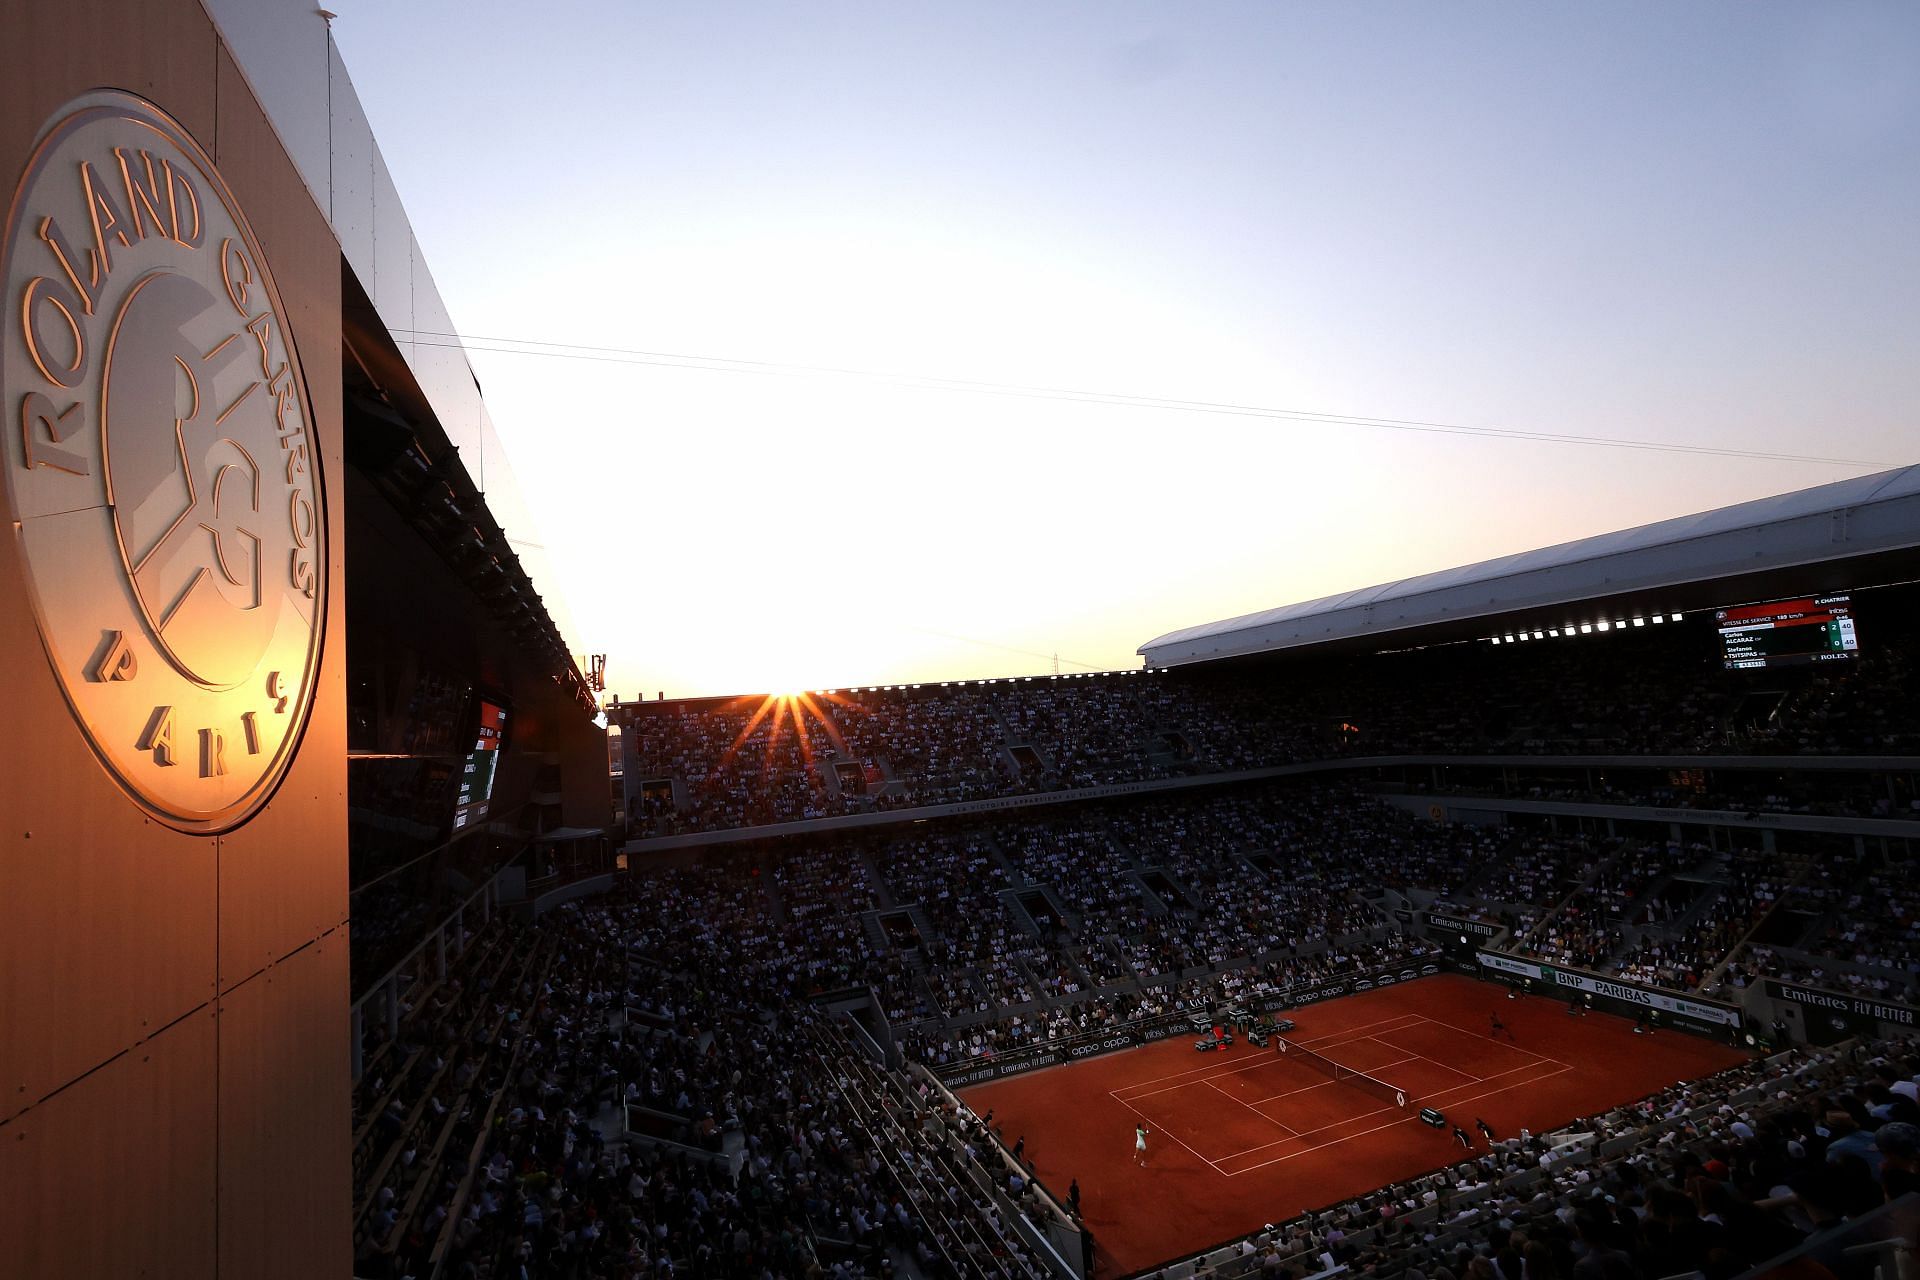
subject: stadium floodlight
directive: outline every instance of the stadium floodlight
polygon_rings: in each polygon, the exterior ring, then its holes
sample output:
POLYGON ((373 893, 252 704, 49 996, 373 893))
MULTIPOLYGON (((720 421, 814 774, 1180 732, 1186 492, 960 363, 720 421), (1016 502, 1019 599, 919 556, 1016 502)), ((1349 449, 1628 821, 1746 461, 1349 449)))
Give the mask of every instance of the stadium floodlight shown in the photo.
POLYGON ((1593 625, 1589 623, 1581 623, 1578 630, 1582 634, 1590 634, 1593 630, 1593 625))
POLYGON ((1502 642, 1499 636, 1489 637, 1491 644, 1498 645, 1502 642))
MULTIPOLYGON (((1596 624, 1598 630, 1602 632, 1608 631, 1611 628, 1609 622, 1603 619, 1596 624)), ((1583 631, 1586 629, 1583 626, 1583 631)))
POLYGON ((1545 638, 1543 632, 1539 630, 1535 630, 1532 634, 1533 639, 1540 639, 1545 638))
POLYGON ((1679 612, 1675 612, 1670 615, 1670 620, 1677 623, 1682 620, 1682 616, 1679 612))
POLYGON ((1663 615, 1657 613, 1652 616, 1652 622, 1656 625, 1662 624, 1665 620, 1663 615))
POLYGON ((1559 638, 1560 634, 1561 634, 1559 628, 1551 628, 1548 633, 1552 638, 1559 638))
POLYGON ((1632 619, 1632 625, 1635 627, 1641 627, 1645 625, 1645 619, 1640 617, 1636 617, 1632 619))

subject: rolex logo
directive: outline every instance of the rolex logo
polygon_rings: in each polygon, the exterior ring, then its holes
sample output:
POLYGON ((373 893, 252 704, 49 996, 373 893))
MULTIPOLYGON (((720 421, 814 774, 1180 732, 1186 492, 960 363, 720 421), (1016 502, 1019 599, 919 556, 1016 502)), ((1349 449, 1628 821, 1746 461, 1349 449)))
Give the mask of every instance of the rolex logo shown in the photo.
POLYGON ((103 91, 77 101, 44 130, 10 207, 4 244, 5 307, 0 309, 0 395, 7 418, 4 489, 46 651, 82 731, 107 769, 142 807, 183 830, 218 831, 240 824, 263 804, 289 763, 309 709, 324 617, 326 532, 308 396, 267 264, 236 202, 201 148, 166 113, 133 96, 103 91))

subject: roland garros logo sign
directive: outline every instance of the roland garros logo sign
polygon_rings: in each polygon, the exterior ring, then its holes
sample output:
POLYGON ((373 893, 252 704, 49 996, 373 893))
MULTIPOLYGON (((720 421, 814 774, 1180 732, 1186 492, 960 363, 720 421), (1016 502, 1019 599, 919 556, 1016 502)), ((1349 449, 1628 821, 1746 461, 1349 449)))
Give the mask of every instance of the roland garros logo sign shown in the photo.
POLYGON ((248 819, 269 796, 292 758, 311 702, 326 606, 326 524, 306 388, 266 259, 212 162, 180 124, 151 104, 125 93, 99 92, 75 101, 44 130, 13 195, 0 252, 0 427, 4 427, 4 498, 45 649, 77 722, 107 770, 146 811, 183 831, 222 832, 248 819))

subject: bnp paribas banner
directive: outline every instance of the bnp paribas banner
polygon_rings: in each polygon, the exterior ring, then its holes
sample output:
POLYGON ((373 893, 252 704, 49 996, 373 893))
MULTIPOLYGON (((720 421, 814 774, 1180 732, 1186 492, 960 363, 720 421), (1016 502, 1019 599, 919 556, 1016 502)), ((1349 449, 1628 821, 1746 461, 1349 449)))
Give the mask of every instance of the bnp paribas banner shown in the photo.
POLYGON ((1738 1029, 1744 1018, 1739 1008, 1696 1000, 1653 989, 1570 970, 1523 961, 1499 953, 1479 952, 1477 957, 1483 969, 1530 979, 1553 989, 1557 995, 1571 991, 1594 995, 1598 1007, 1611 1013, 1658 1010, 1679 1022, 1701 1024, 1697 1030, 1738 1029))

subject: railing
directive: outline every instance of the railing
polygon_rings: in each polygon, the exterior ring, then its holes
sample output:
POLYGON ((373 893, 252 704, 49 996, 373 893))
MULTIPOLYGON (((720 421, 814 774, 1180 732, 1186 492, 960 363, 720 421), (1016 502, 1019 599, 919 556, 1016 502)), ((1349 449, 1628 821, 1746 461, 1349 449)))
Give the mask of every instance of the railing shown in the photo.
MULTIPOLYGON (((1086 1269, 1069 1261, 1058 1242, 1031 1222, 1006 1196, 1001 1181, 976 1168, 976 1183, 992 1192, 1008 1221, 1025 1221, 1032 1233, 1029 1241, 1043 1248, 1042 1256, 1051 1260, 1068 1275, 1079 1276, 1086 1273, 1086 1269)), ((1039 1182, 1032 1177, 1032 1170, 1014 1158, 1001 1142, 999 1135, 990 1133, 993 1149, 999 1156, 1004 1170, 1018 1172, 1027 1179, 1044 1207, 1056 1223, 1063 1224, 1077 1236, 1079 1228, 1076 1216, 1039 1182)), ((911 1074, 927 1082, 948 1108, 961 1113, 965 1106, 934 1073, 918 1063, 908 1067, 911 1074)), ((958 1142, 951 1133, 944 1133, 943 1137, 952 1152, 958 1142)))
POLYGON ((388 1042, 397 1034, 399 1001, 420 979, 420 967, 426 964, 428 948, 437 948, 431 962, 436 983, 465 952, 465 916, 469 908, 479 905, 481 924, 491 920, 499 901, 498 888, 498 871, 435 923, 407 953, 350 1005, 350 1059, 352 1083, 359 1084, 365 1065, 364 1040, 368 1005, 379 1000, 386 1024, 388 1042))
POLYGON ((682 1131, 691 1130, 694 1122, 685 1117, 635 1103, 622 1102, 623 1137, 630 1144, 636 1144, 663 1151, 698 1163, 712 1165, 723 1170, 731 1181, 737 1182, 745 1161, 744 1145, 729 1151, 723 1148, 717 1150, 690 1144, 658 1130, 666 1126, 682 1131))

